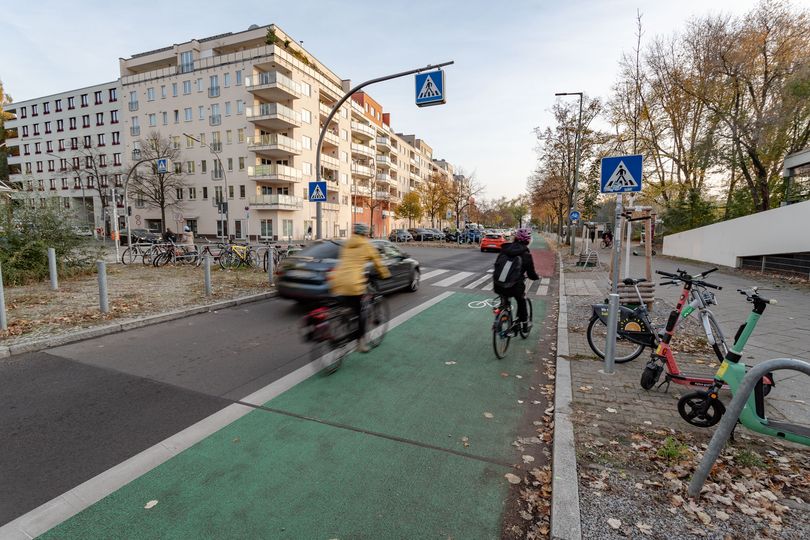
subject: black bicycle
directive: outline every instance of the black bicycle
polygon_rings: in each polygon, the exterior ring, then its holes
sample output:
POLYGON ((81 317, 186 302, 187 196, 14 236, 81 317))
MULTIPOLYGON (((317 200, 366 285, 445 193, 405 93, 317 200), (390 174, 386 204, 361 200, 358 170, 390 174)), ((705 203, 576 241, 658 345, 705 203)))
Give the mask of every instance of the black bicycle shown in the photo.
POLYGON ((525 326, 513 318, 511 301, 509 297, 500 296, 500 302, 498 306, 493 309, 495 317, 492 327, 493 337, 493 347, 497 358, 502 359, 505 357, 510 341, 513 336, 520 335, 523 340, 527 338, 531 330, 533 317, 533 310, 530 298, 525 297, 527 309, 528 321, 525 326))
MULTIPOLYGON (((311 311, 305 316, 302 325, 305 341, 313 343, 310 360, 320 362, 320 368, 330 375, 339 369, 345 356, 354 349, 355 340, 359 338, 358 317, 350 307, 336 300, 311 311)), ((366 335, 369 348, 374 348, 380 345, 387 330, 389 318, 389 308, 385 298, 372 287, 372 292, 363 296, 363 315, 366 321, 366 335)))

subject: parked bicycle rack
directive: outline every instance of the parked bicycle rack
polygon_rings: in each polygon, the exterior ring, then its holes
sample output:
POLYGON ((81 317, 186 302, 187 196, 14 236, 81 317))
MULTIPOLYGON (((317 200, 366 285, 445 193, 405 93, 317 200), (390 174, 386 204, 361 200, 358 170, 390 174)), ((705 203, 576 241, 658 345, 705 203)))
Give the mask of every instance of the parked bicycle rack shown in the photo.
POLYGON ((773 371, 782 370, 795 370, 810 376, 810 363, 796 359, 779 358, 765 361, 759 364, 746 373, 740 386, 723 416, 689 485, 688 494, 692 497, 698 497, 711 469, 730 436, 748 399, 755 386, 764 376, 773 371))

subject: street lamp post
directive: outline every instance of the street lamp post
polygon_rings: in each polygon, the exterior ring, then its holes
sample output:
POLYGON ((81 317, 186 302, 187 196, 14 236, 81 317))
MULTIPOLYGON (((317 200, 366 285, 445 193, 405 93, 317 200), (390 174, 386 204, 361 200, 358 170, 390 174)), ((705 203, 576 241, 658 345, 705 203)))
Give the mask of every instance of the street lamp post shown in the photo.
POLYGON ((202 146, 208 148, 211 153, 215 158, 223 177, 224 185, 224 195, 223 193, 225 221, 224 227, 222 227, 222 237, 226 237, 226 230, 229 234, 229 199, 227 178, 224 167, 218 153, 212 147, 198 139, 186 133, 183 133, 184 136, 198 143, 202 146))
MULTIPOLYGON (((579 178, 579 164, 580 158, 581 136, 582 111, 583 107, 583 92, 562 92, 560 93, 555 93, 555 96, 564 96, 575 95, 579 96, 579 112, 575 143, 575 169, 574 174, 575 176, 573 188, 572 205, 570 211, 573 212, 577 206, 577 193, 579 178)), ((575 242, 576 236, 573 230, 573 224, 569 217, 570 227, 569 225, 570 250, 571 255, 575 254, 575 242)))

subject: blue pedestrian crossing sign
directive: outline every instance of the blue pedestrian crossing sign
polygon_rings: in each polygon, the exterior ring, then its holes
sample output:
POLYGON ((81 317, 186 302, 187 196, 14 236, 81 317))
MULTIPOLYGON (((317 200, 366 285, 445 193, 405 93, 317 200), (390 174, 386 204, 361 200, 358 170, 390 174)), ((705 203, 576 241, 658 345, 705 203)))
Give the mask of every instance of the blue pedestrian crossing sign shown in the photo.
POLYGON ((422 107, 427 106, 438 105, 446 103, 444 71, 439 70, 429 72, 416 74, 415 79, 415 101, 416 105, 422 107))
POLYGON ((601 160, 601 176, 600 189, 601 193, 612 193, 639 192, 642 188, 642 173, 643 159, 642 155, 629 155, 625 156, 607 157, 601 160))
POLYGON ((569 215, 570 221, 572 222, 576 222, 580 219, 581 215, 579 211, 573 210, 572 210, 569 215))
POLYGON ((166 158, 161 158, 157 159, 157 173, 160 174, 164 174, 168 172, 168 159, 166 158))
POLYGON ((308 191, 309 195, 309 201, 314 202, 325 202, 327 199, 326 194, 327 190, 325 181, 318 182, 314 181, 309 183, 308 191))

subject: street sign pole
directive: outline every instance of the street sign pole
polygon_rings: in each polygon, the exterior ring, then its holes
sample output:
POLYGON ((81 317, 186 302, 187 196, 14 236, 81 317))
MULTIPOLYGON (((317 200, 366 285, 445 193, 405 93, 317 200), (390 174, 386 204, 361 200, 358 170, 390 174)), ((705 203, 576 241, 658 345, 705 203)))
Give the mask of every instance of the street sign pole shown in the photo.
MULTIPOLYGON (((372 84, 389 80, 413 74, 454 64, 454 60, 434 65, 430 65, 423 67, 372 79, 359 84, 352 88, 334 105, 321 129, 316 148, 316 181, 321 182, 321 153, 326 131, 330 123, 342 105, 355 93, 361 89, 372 84)), ((320 201, 316 203, 316 239, 322 239, 322 204, 320 201)), ((352 201, 352 212, 354 212, 353 203, 352 201)))

